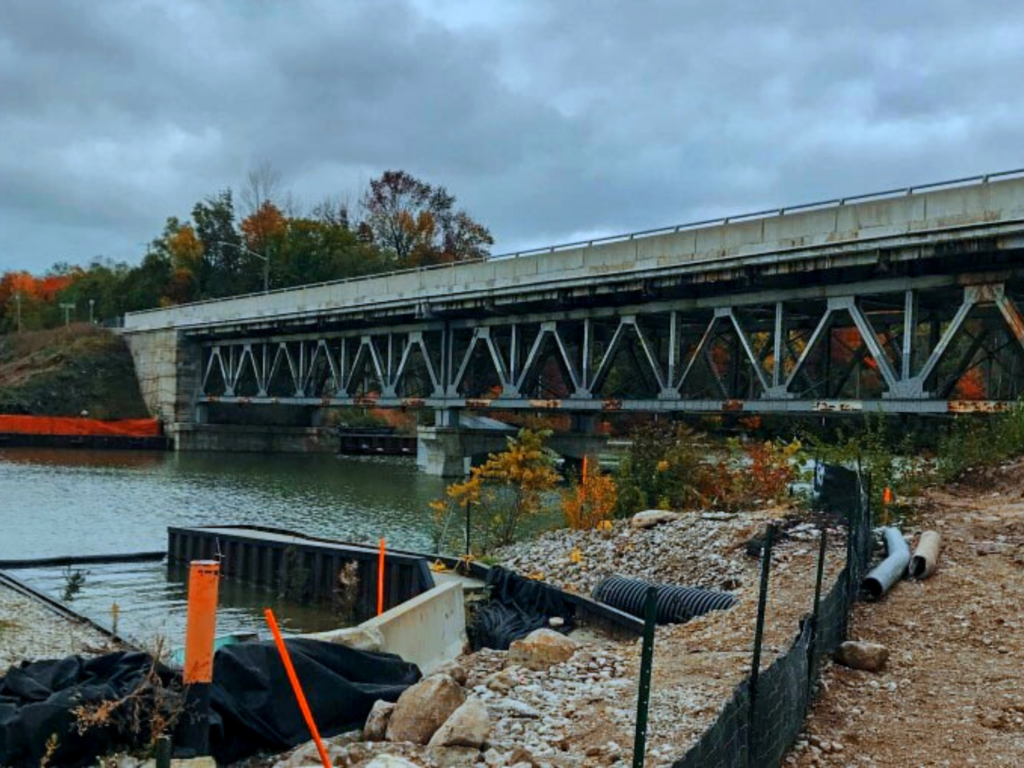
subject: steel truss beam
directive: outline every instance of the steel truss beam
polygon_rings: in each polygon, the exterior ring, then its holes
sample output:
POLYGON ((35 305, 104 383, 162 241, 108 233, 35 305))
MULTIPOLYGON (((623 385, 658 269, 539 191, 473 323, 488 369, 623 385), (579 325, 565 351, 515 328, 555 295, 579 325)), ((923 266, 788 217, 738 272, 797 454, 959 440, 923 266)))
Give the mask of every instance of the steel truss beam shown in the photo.
MULTIPOLYGON (((618 309, 603 307, 556 316, 512 315, 473 321, 428 319, 421 323, 357 331, 341 330, 206 341, 197 402, 286 403, 296 405, 352 405, 373 402, 382 407, 493 408, 563 409, 567 410, 734 411, 768 413, 869 411, 935 413, 970 408, 947 397, 994 329, 1009 335, 1015 350, 1024 355, 1024 318, 1002 281, 958 282, 931 277, 849 285, 847 294, 808 289, 719 297, 716 306, 666 302, 618 309), (532 398, 524 394, 536 375, 554 360, 563 372, 568 394, 563 398, 532 398), (499 393, 472 391, 480 385, 468 376, 475 359, 492 368, 499 393), (414 368, 409 361, 419 351, 426 376, 418 375, 422 397, 399 397, 414 368), (853 376, 858 394, 863 384, 872 395, 860 400, 833 399, 853 376), (988 326, 978 334, 967 333, 964 322, 980 310, 988 326), (915 350, 920 323, 933 330, 930 348, 915 350), (959 363, 938 382, 935 373, 953 349, 959 363), (618 376, 614 397, 601 395, 621 364, 633 372, 618 376), (717 397, 691 397, 695 385, 702 394, 710 384, 717 397), (957 291, 961 299, 951 316, 945 308, 957 291), (835 349, 842 354, 834 374, 828 374, 835 349), (879 376, 859 379, 864 368, 871 367, 879 376), (240 396, 242 382, 256 396, 240 396), (914 370, 914 354, 925 361, 914 370), (635 382, 647 395, 628 389, 635 382)), ((993 401, 975 401, 982 410, 1002 407, 993 401)))

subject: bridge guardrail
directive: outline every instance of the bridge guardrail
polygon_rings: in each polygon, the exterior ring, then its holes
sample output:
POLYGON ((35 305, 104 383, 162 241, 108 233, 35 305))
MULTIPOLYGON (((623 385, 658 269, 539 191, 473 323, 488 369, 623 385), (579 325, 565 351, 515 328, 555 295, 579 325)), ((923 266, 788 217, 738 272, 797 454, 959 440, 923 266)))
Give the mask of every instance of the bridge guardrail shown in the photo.
MULTIPOLYGON (((257 297, 297 290, 364 282, 370 280, 453 268, 471 264, 478 264, 554 253, 575 248, 629 241, 706 227, 719 226, 794 213, 828 209, 854 203, 897 198, 947 188, 987 183, 992 180, 1024 176, 1024 168, 1014 169, 867 193, 708 219, 625 233, 503 253, 483 258, 409 268, 333 280, 241 294, 175 305, 175 308, 200 306, 224 301, 257 297)), ((156 307, 127 314, 134 316, 164 311, 168 307, 156 307)))

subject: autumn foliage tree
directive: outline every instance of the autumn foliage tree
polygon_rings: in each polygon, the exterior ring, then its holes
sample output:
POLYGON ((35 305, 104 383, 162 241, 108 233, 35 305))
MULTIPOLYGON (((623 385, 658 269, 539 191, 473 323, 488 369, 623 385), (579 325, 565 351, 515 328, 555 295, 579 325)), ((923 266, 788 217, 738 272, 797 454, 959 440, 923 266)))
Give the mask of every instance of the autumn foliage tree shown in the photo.
POLYGON ((580 476, 571 479, 568 487, 562 492, 561 505, 563 516, 567 526, 576 530, 594 530, 611 519, 617 505, 617 487, 613 476, 602 473, 596 461, 584 462, 584 469, 580 476))
POLYGON ((462 482, 449 485, 446 494, 447 498, 431 504, 435 511, 465 508, 466 503, 479 504, 487 520, 488 547, 502 546, 513 542, 521 524, 541 511, 545 494, 555 488, 560 478, 555 468, 555 454, 544 445, 550 432, 522 429, 516 436, 507 438, 507 448, 502 452, 490 454, 485 464, 472 468, 469 478, 462 482))
POLYGON ((280 288, 366 275, 402 267, 457 261, 485 256, 492 239, 486 228, 455 207, 455 198, 444 187, 432 185, 401 171, 388 171, 371 181, 362 198, 362 219, 352 216, 347 205, 328 198, 305 214, 290 195, 279 196, 280 174, 265 162, 250 172, 240 194, 241 210, 231 189, 225 189, 195 203, 188 218, 168 217, 162 232, 147 245, 146 252, 136 266, 100 258, 83 267, 60 264, 40 277, 24 272, 9 272, 0 279, 0 330, 16 329, 20 306, 21 326, 26 329, 52 327, 63 322, 59 303, 75 304, 71 319, 86 319, 91 300, 94 320, 103 321, 133 311, 259 291, 264 287, 264 269, 269 269, 269 286, 280 288))
POLYGON ((456 198, 443 187, 430 185, 405 172, 388 170, 371 182, 361 202, 366 214, 365 228, 374 243, 386 252, 396 266, 403 267, 458 261, 485 257, 493 240, 487 228, 473 220, 466 212, 455 208, 456 198))

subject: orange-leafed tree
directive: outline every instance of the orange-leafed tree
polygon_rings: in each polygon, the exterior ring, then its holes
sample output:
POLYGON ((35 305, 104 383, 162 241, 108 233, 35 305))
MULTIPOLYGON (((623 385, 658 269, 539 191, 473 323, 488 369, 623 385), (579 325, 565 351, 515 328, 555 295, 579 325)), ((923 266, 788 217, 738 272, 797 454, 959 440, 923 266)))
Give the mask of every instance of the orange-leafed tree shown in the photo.
POLYGON ((598 528, 603 522, 611 520, 617 504, 617 487, 614 478, 601 472, 597 461, 586 461, 581 478, 573 478, 562 494, 561 505, 563 516, 567 525, 574 530, 590 530, 598 528))
POLYGON ((254 252, 264 255, 273 247, 278 246, 286 231, 287 221, 280 209, 272 202, 268 200, 263 202, 252 214, 242 220, 240 227, 245 245, 254 252))

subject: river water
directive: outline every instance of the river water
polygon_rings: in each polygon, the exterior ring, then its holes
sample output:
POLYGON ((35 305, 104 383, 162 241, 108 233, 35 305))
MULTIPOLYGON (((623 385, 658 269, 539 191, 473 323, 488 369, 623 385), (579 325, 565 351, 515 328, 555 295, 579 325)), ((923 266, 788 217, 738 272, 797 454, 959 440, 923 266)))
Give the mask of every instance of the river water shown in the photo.
MULTIPOLYGON (((409 459, 382 457, 345 457, 326 455, 119 452, 36 449, 0 449, 0 559, 29 559, 69 555, 124 553, 167 548, 166 527, 171 525, 258 524, 351 541, 376 541, 383 535, 396 548, 430 551, 433 547, 431 514, 427 502, 444 494, 444 481, 421 474, 409 459)), ((112 604, 118 604, 118 629, 144 642, 162 634, 173 647, 184 633, 185 573, 158 563, 83 566, 85 583, 71 601, 76 610, 110 625, 112 604)), ((285 603, 266 589, 226 583, 222 586, 218 633, 263 628, 262 608, 269 604, 289 631, 311 631, 337 626, 338 619, 321 610, 285 603)), ((14 571, 18 578, 61 598, 69 581, 64 568, 14 571)))

